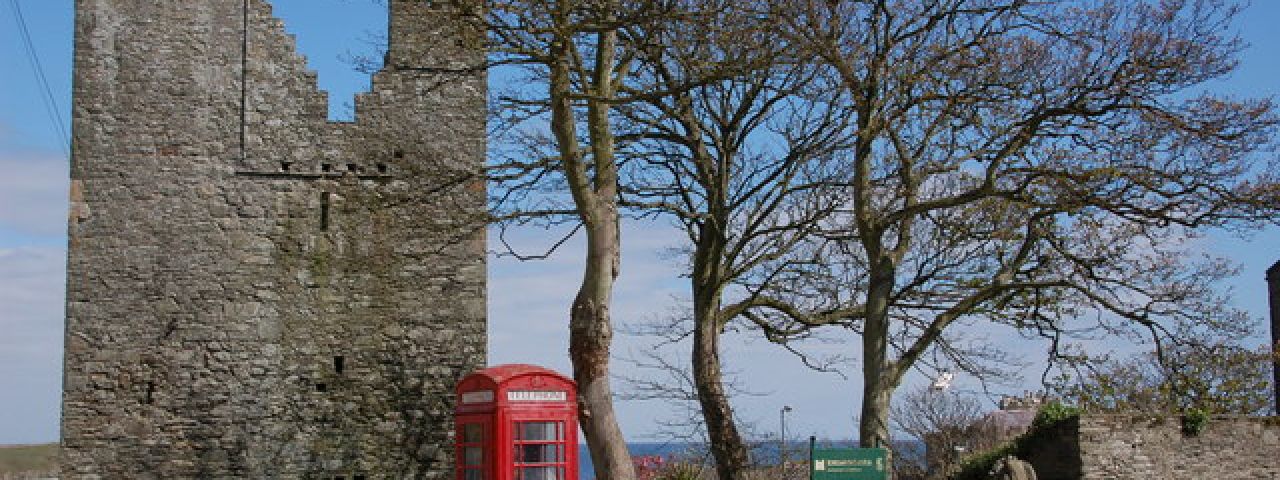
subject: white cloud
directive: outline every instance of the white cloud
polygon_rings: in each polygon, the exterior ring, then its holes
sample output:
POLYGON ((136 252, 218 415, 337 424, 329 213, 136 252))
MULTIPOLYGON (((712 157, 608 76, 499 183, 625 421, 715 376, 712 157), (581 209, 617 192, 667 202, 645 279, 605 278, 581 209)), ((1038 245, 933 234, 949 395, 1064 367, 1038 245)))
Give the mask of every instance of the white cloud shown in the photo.
MULTIPOLYGON (((58 239, 65 235, 69 178, 67 161, 59 157, 35 154, 17 154, 10 152, 0 152, 0 196, 0 235, 6 233, 34 237, 47 237, 58 239)), ((0 236, 0 244, 13 243, 0 236)))
POLYGON ((0 395, 0 444, 53 442, 58 438, 58 420, 61 389, 61 372, 64 292, 65 288, 65 251, 59 248, 43 247, 23 247, 0 250, 0 333, 0 395))

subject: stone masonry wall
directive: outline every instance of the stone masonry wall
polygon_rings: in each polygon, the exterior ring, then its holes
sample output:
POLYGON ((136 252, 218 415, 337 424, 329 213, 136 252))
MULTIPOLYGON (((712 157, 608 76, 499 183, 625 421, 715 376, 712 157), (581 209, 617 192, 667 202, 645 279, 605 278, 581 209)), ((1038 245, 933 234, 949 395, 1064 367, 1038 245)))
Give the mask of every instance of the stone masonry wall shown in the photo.
POLYGON ((63 478, 448 478, 452 453, 452 386, 461 376, 485 364, 484 187, 475 175, 485 154, 485 81, 480 44, 439 34, 473 31, 454 11, 419 0, 391 0, 390 58, 400 59, 374 75, 372 91, 358 96, 354 123, 327 122, 327 100, 265 0, 162 2, 151 0, 77 0, 73 155, 61 465, 63 478))
POLYGON ((1120 480, 1135 479, 1238 480, 1280 479, 1280 417, 1213 416, 1197 436, 1183 435, 1180 417, 1141 415, 1085 415, 1056 432, 1056 439, 1034 446, 1029 459, 1042 479, 1069 478, 1120 480))

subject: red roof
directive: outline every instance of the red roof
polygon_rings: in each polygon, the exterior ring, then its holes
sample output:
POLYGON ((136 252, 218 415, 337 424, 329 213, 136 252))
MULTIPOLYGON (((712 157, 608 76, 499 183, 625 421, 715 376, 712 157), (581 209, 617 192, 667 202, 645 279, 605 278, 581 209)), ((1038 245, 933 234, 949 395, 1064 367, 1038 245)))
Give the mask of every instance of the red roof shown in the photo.
POLYGON ((522 376, 535 374, 555 376, 572 383, 572 380, 557 372, 540 366, 525 364, 506 364, 491 367, 471 373, 468 377, 475 376, 482 376, 486 377, 495 384, 499 385, 511 379, 522 376))

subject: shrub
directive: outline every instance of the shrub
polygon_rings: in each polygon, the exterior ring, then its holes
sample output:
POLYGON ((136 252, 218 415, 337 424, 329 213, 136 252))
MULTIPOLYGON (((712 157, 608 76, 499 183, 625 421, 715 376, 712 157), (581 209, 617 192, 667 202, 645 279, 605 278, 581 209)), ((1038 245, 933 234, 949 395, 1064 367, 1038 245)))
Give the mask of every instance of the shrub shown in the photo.
POLYGON ((1045 404, 1037 413, 1032 422, 1031 431, 1047 428, 1067 419, 1079 416, 1080 412, 1079 408, 1072 406, 1065 405, 1056 401, 1045 404))
POLYGON ((996 462, 1007 455, 1015 455, 1016 451, 1020 449, 1019 440, 1015 439, 994 449, 973 455, 965 459, 958 470, 950 476, 950 480, 987 480, 989 472, 996 462))
POLYGON ((1182 416, 1182 431, 1185 436, 1197 436, 1202 432, 1209 420, 1209 413, 1205 410, 1197 408, 1190 408, 1182 416))
POLYGON ((657 473, 653 480, 699 480, 702 475, 702 469, 700 466, 688 463, 676 462, 667 465, 657 473))

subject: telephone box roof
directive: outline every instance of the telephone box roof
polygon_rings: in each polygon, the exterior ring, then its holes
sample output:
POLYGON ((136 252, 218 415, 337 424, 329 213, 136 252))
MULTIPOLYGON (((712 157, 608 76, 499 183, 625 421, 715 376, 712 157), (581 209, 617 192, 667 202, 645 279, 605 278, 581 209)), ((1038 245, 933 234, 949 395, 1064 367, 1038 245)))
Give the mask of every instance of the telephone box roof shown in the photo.
POLYGON ((573 380, 552 370, 540 366, 525 364, 506 364, 491 367, 471 373, 466 378, 478 376, 485 377, 496 385, 500 385, 512 379, 529 375, 547 375, 556 377, 572 384, 573 380))

